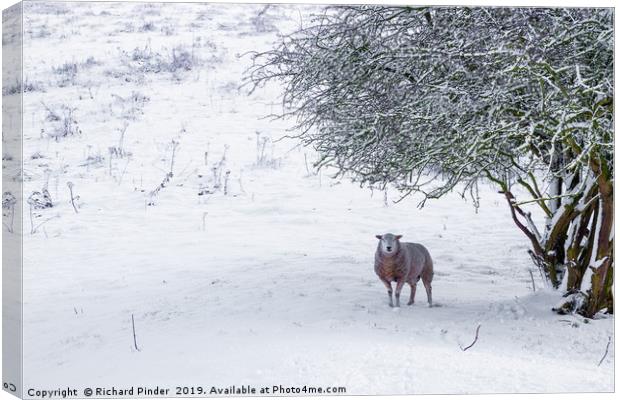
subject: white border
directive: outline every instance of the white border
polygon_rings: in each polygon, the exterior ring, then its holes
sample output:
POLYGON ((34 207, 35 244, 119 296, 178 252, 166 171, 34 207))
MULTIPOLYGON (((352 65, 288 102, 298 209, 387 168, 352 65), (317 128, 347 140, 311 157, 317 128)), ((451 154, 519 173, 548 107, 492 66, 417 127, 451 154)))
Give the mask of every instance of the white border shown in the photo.
MULTIPOLYGON (((357 0, 290 0, 286 1, 278 0, 246 0, 242 1, 220 0, 203 1, 189 0, 168 0, 164 2, 181 3, 277 3, 312 4, 380 4, 409 5, 432 5, 445 6, 454 5, 516 7, 606 7, 615 8, 616 2, 612 0, 520 0, 516 1, 500 0, 428 0, 424 1, 410 0, 383 0, 379 1, 357 0)), ((591 394, 576 393, 574 394, 534 394, 453 395, 372 396, 372 400, 400 400, 404 399, 429 400, 444 400, 457 398, 465 400, 474 399, 486 399, 490 400, 505 399, 521 399, 548 400, 584 400, 584 397, 595 400, 605 400, 617 397, 613 393, 591 394)), ((370 396, 352 396, 348 395, 344 397, 332 396, 323 396, 319 397, 307 396, 292 397, 282 396, 277 398, 285 400, 308 399, 335 400, 335 399, 366 400, 370 396)), ((17 1, 5 0, 0 0, 0 4, 3 10, 17 1)), ((16 398, 1 390, 0 400, 8 400, 16 398)), ((614 52, 618 55, 618 34, 617 29, 614 33, 615 47, 614 52)), ((220 397, 224 399, 237 400, 246 400, 250 397, 220 397)), ((616 201, 614 214, 617 216, 620 209, 620 202, 616 201)), ((614 70, 614 78, 617 88, 618 76, 614 70)), ((258 399, 274 399, 274 397, 251 397, 258 399)), ((616 315, 614 333, 617 332, 618 324, 616 315)), ((554 371, 550 370, 548 379, 552 379, 554 371)), ((87 2, 90 0, 68 0, 75 2, 87 2)), ((616 117, 615 126, 616 133, 618 130, 618 121, 616 117)), ((617 382, 618 372, 615 368, 615 382, 617 382)), ((136 0, 132 2, 154 2, 143 0, 136 0)), ((162 400, 172 400, 176 398, 162 398, 162 400)), ((614 105, 618 109, 617 98, 614 105)))

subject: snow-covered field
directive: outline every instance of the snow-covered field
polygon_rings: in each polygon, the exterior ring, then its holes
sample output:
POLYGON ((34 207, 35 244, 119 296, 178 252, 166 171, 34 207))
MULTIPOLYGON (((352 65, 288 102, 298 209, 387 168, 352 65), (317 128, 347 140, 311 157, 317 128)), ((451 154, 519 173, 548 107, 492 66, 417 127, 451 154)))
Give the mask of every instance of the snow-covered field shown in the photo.
POLYGON ((613 318, 584 321, 581 317, 556 315, 550 310, 561 294, 545 288, 536 270, 536 293, 532 287, 526 239, 511 222, 506 204, 493 188, 482 186, 479 212, 456 193, 417 209, 418 197, 393 204, 399 194, 388 190, 387 207, 383 195, 312 170, 316 154, 291 139, 278 141, 292 121, 273 121, 263 116, 279 110, 278 87, 268 87, 249 96, 238 88, 250 60, 244 52, 269 48, 279 32, 292 31, 312 8, 287 6, 171 4, 102 3, 27 3, 25 22, 25 80, 33 86, 24 98, 25 195, 47 186, 55 206, 35 213, 33 234, 28 207, 24 216, 24 359, 25 387, 41 388, 139 385, 224 387, 228 385, 345 386, 348 394, 384 394, 613 391, 614 347, 598 367, 613 329, 613 318), (423 243, 435 258, 434 307, 429 309, 420 283, 415 306, 390 309, 384 288, 373 272, 375 233, 398 232, 407 240, 423 243), (466 352, 459 348, 470 344, 480 323, 479 341, 466 352), (173 177, 155 194, 151 194, 164 180, 172 165, 173 177), (73 183, 76 211, 72 204, 67 181, 73 183), (76 134, 54 139, 65 128, 76 134), (132 314, 135 321, 136 351, 132 328, 132 314))

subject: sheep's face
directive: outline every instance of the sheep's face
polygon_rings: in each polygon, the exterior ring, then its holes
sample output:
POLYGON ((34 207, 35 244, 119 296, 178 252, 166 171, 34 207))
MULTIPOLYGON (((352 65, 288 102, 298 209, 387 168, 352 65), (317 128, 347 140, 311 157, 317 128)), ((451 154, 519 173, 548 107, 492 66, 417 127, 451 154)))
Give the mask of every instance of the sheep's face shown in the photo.
POLYGON ((402 238, 402 235, 394 235, 389 233, 382 235, 376 235, 376 238, 380 240, 380 247, 382 252, 388 254, 393 254, 397 252, 399 248, 400 244, 399 239, 402 238))

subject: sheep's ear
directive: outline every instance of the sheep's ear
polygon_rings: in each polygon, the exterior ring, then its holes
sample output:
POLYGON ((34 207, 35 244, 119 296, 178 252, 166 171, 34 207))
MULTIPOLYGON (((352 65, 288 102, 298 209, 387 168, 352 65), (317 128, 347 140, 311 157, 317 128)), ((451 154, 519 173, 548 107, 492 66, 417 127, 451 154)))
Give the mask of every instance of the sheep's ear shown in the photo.
POLYGON ((375 235, 376 238, 380 240, 382 240, 382 235, 375 235))
POLYGON ((404 236, 402 235, 397 235, 394 237, 398 240, 399 240, 404 236))

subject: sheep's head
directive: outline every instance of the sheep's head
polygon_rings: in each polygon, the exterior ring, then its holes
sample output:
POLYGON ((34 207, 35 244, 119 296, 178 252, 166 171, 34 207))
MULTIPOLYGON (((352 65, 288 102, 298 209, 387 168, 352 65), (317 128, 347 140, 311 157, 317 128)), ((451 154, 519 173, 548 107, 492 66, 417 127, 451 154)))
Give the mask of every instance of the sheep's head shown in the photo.
POLYGON ((399 250, 400 246, 400 242, 399 241, 402 237, 402 235, 396 235, 389 233, 381 235, 376 235, 376 238, 380 240, 380 244, 379 245, 382 252, 390 255, 395 253, 399 250))

